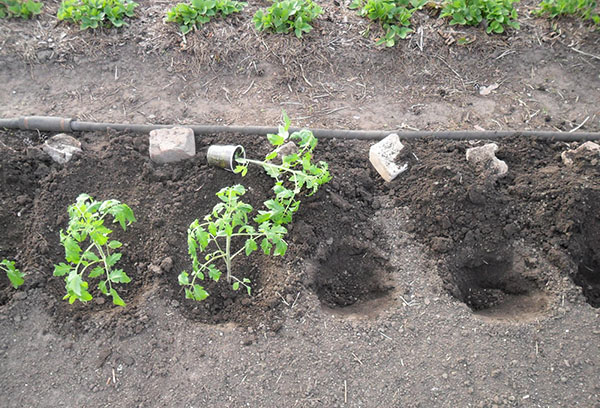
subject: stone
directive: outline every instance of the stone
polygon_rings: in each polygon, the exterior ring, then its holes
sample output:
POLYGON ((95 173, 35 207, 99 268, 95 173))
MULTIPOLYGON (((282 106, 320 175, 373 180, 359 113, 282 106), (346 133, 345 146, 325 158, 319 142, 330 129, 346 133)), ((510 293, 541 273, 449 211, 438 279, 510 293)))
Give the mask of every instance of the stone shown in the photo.
POLYGON ((153 264, 152 264, 150 265, 149 265, 148 269, 151 273, 159 275, 162 274, 162 270, 163 271, 161 267, 157 265, 153 264))
POLYGON ((173 265, 173 261, 171 257, 166 257, 168 258, 163 259, 160 265, 161 270, 165 271, 166 272, 170 272, 172 269, 173 265))
POLYGON ((277 154, 277 158, 280 162, 282 161, 284 156, 287 156, 298 153, 298 148, 296 144, 292 141, 291 141, 282 145, 276 149, 277 154))
POLYGON ((571 166, 574 164, 574 159, 573 161, 574 156, 581 154, 589 153, 594 154, 600 157, 600 145, 591 141, 587 141, 577 148, 578 149, 567 150, 561 153, 561 158, 564 165, 571 166))
POLYGON ((369 154, 369 160, 373 166, 384 180, 389 182, 396 178, 400 174, 408 169, 408 162, 397 163, 397 158, 399 158, 404 147, 405 146, 401 143, 397 134, 390 134, 385 138, 370 147, 369 154))
POLYGON ((159 164, 175 162, 191 158, 195 156, 195 142, 194 133, 192 128, 178 127, 152 130, 149 137, 149 154, 152 161, 159 164))
POLYGON ((506 163, 496 157, 495 152, 499 149, 496 143, 489 143, 483 146, 466 149, 466 160, 478 171, 487 176, 492 176, 498 178, 504 177, 508 171, 508 167, 506 163))
POLYGON ((65 164, 70 161, 74 154, 81 153, 81 143, 73 137, 66 134, 57 134, 46 141, 42 148, 54 161, 60 164, 65 164))

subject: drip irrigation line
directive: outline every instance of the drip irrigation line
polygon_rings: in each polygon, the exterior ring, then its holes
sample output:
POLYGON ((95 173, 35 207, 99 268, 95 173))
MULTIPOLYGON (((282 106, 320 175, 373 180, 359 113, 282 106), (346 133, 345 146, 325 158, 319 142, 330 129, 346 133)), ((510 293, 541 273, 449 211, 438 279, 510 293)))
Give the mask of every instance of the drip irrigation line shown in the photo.
MULTIPOLYGON (((166 125, 86 122, 68 118, 40 116, 27 116, 27 117, 0 119, 0 128, 57 132, 106 131, 110 129, 118 131, 127 131, 135 133, 149 133, 151 130, 179 126, 183 126, 193 129, 195 135, 217 134, 222 133, 249 135, 261 135, 279 132, 277 127, 253 126, 211 125, 166 125)), ((394 130, 353 130, 331 129, 310 129, 316 137, 323 138, 372 140, 382 139, 391 133, 397 133, 401 139, 436 139, 473 140, 498 139, 517 136, 531 137, 551 141, 577 141, 600 140, 600 132, 583 132, 537 131, 533 130, 521 131, 512 130, 506 131, 416 131, 394 130)), ((290 132, 298 131, 302 128, 290 128, 290 132)))

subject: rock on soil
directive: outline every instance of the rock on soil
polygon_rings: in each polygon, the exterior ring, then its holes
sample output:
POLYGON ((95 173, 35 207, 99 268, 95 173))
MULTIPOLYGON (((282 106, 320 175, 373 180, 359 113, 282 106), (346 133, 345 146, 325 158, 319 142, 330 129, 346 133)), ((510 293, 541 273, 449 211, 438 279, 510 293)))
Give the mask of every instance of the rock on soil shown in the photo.
POLYGON ((485 175, 490 175, 499 178, 505 176, 508 171, 508 167, 506 163, 496 157, 495 152, 499 149, 496 143, 490 143, 483 146, 466 149, 466 160, 478 171, 485 175))
POLYGON ((369 153, 369 159, 374 167, 385 181, 389 182, 396 178, 398 175, 407 170, 408 166, 408 163, 403 163, 399 165, 396 162, 405 146, 401 143, 397 134, 391 134, 371 147, 369 153))
POLYGON ((191 158, 195 156, 195 144, 194 133, 192 128, 178 127, 167 129, 157 129, 150 132, 149 143, 149 150, 150 158, 155 162, 161 164, 175 162, 191 158))
POLYGON ((64 164, 71 160, 72 156, 77 153, 81 153, 81 143, 76 139, 66 134, 57 134, 46 141, 43 146, 43 151, 47 153, 54 161, 60 164, 64 164))
POLYGON ((591 141, 587 141, 580 146, 576 149, 567 150, 561 153, 561 156, 563 164, 570 166, 574 164, 574 160, 576 156, 588 154, 591 156, 595 156, 600 160, 600 145, 591 141))

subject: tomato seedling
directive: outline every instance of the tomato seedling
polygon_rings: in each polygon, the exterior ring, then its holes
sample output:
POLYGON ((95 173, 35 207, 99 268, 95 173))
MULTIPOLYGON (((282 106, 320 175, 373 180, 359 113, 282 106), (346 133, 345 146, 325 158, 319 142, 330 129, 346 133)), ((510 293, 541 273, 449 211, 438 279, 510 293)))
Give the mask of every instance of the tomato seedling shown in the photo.
POLYGON ((114 223, 118 223, 124 231, 128 225, 136 220, 130 207, 116 200, 96 201, 87 194, 80 194, 76 202, 68 207, 69 223, 66 231, 60 230, 60 240, 65 250, 65 262, 55 265, 54 276, 65 276, 67 294, 63 297, 72 304, 76 300, 87 302, 93 298, 88 289, 88 283, 84 279, 84 273, 88 273, 87 278, 103 277, 98 284, 100 291, 107 296, 111 296, 115 305, 126 306, 124 302, 112 285, 119 283, 127 283, 131 280, 122 269, 114 269, 123 254, 113 251, 121 247, 122 243, 116 240, 110 240, 111 230, 104 225, 105 217, 109 215, 114 218, 114 223), (83 250, 81 245, 90 244, 83 250))
POLYGON ((288 231, 284 226, 292 221, 292 216, 299 208, 300 200, 296 197, 304 191, 309 195, 315 194, 319 187, 331 179, 327 163, 322 161, 317 164, 312 163, 312 153, 317 144, 317 140, 309 130, 303 130, 289 134, 290 120, 284 112, 284 125, 279 127, 278 134, 268 134, 268 140, 276 149, 269 153, 263 161, 239 158, 235 171, 245 177, 250 163, 260 165, 276 181, 273 190, 275 197, 264 202, 265 209, 259 211, 252 219, 254 225, 250 224, 250 215, 253 210, 252 206, 240 200, 247 190, 241 184, 221 189, 216 195, 222 201, 213 207, 213 211, 204 218, 204 222, 194 220, 188 230, 188 252, 192 261, 192 273, 184 271, 178 276, 179 284, 185 287, 186 298, 201 301, 210 295, 197 281, 203 281, 206 276, 218 283, 222 274, 219 264, 224 264, 228 283, 237 291, 242 285, 251 294, 250 280, 245 277, 240 278, 232 274, 232 261, 241 254, 249 255, 260 247, 266 255, 281 256, 285 255, 288 245, 284 238, 288 231), (298 142, 297 150, 285 155, 281 155, 281 165, 272 162, 278 155, 278 148, 289 140, 298 142), (233 244, 241 242, 238 248, 232 249, 233 244))

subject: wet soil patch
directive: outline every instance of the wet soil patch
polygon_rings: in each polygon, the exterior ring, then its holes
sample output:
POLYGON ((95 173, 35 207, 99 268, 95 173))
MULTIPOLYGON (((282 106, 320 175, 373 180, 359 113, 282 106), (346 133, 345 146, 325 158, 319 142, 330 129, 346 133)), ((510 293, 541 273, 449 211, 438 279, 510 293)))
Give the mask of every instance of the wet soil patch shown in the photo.
POLYGON ((389 272, 389 266, 367 245, 357 245, 347 241, 342 241, 329 250, 317 267, 315 282, 316 292, 322 304, 331 308, 344 308, 355 305, 361 305, 371 301, 385 297, 393 288, 386 277, 389 272))

